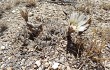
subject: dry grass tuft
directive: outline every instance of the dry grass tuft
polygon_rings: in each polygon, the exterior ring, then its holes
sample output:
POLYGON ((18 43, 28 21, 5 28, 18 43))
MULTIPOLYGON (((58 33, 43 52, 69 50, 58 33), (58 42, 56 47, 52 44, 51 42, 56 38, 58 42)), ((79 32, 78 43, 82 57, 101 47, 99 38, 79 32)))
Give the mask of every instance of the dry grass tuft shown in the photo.
POLYGON ((39 35, 43 30, 43 24, 41 24, 40 27, 39 25, 37 29, 34 25, 28 23, 28 12, 25 6, 24 8, 20 10, 20 13, 24 20, 25 20, 27 29, 25 30, 27 30, 26 33, 27 31, 29 35, 29 39, 34 40, 36 36, 37 38, 39 35))
POLYGON ((106 60, 109 60, 109 56, 108 58, 104 58, 105 56, 101 54, 103 54, 105 49, 106 49, 107 43, 109 42, 110 38, 109 37, 110 35, 107 35, 110 30, 105 28, 106 29, 95 29, 94 28, 93 33, 92 37, 94 37, 90 40, 85 41, 86 45, 87 45, 86 52, 86 56, 84 57, 89 57, 94 63, 94 61, 100 63, 101 63, 106 60))
MULTIPOLYGON (((101 29, 95 28, 94 27, 93 34, 91 34, 92 37, 88 39, 83 38, 83 36, 81 36, 79 37, 84 39, 82 40, 81 41, 78 37, 77 40, 78 42, 77 43, 78 45, 83 44, 81 47, 84 47, 83 52, 81 55, 80 60, 79 60, 81 64, 78 65, 80 66, 76 69, 83 70, 87 70, 92 69, 95 70, 93 69, 100 70, 104 70, 105 69, 104 64, 105 61, 109 61, 110 59, 109 55, 108 57, 104 54, 106 54, 105 52, 106 50, 104 49, 108 48, 106 46, 108 42, 109 40, 110 42, 110 37, 109 39, 110 34, 108 37, 107 35, 110 30, 109 27, 107 30, 106 28, 104 29, 105 28, 101 29)), ((75 46, 75 43, 74 46, 71 47, 76 47, 78 46, 75 46)), ((110 53, 106 53, 108 54, 110 53)), ((77 53, 78 55, 78 52, 77 53)))
POLYGON ((26 8, 27 7, 32 7, 36 6, 36 0, 27 0, 26 8))
POLYGON ((4 31, 9 28, 7 26, 6 24, 0 24, 0 36, 2 36, 4 31))
POLYGON ((12 7, 11 3, 7 3, 9 2, 5 3, 4 3, 2 8, 5 10, 8 10, 12 8, 12 7))
POLYGON ((103 9, 106 10, 110 10, 110 3, 104 3, 104 2, 99 6, 103 9))
POLYGON ((93 9, 92 8, 93 5, 92 2, 87 0, 88 1, 83 0, 85 1, 79 1, 79 3, 80 4, 76 5, 76 11, 79 11, 87 14, 91 14, 93 9))
POLYGON ((28 12, 26 8, 24 8, 20 10, 21 17, 22 16, 25 20, 27 23, 28 19, 28 12))
POLYGON ((12 1, 14 5, 15 6, 19 4, 22 0, 12 0, 12 1))
MULTIPOLYGON (((103 61, 110 60, 110 58, 109 57, 105 58, 104 59, 105 55, 103 55, 105 49, 107 44, 110 40, 110 34, 107 32, 110 32, 110 28, 95 28, 94 27, 93 32, 90 37, 92 38, 87 38, 85 34, 85 36, 87 39, 87 40, 84 38, 83 38, 82 34, 85 30, 87 30, 91 22, 91 18, 88 17, 84 15, 85 14, 81 14, 74 12, 73 12, 71 16, 69 21, 70 25, 68 29, 67 42, 67 50, 71 50, 68 52, 71 52, 76 55, 73 56, 77 56, 77 55, 81 57, 81 58, 85 60, 85 62, 94 63, 92 64, 84 63, 85 64, 91 65, 90 66, 91 68, 93 64, 95 64, 97 66, 95 67, 102 66, 98 68, 104 67, 103 63, 102 65, 103 61), (75 33, 76 33, 78 32, 82 32, 80 35, 78 34, 75 36, 75 34, 73 35, 76 37, 72 38, 74 39, 72 42, 72 39, 71 33, 75 33), (83 17, 87 17, 86 20, 82 20, 85 18, 83 17), (87 28, 86 26, 87 24, 87 28)), ((83 62, 82 59, 81 62, 83 62)), ((81 68, 83 68, 82 66, 81 68)))

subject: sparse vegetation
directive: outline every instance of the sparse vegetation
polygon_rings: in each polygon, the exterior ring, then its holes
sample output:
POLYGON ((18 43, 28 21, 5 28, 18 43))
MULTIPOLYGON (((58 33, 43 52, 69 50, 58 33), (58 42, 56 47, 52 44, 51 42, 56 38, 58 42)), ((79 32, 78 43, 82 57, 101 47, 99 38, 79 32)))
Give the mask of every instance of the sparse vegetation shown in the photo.
POLYGON ((103 2, 100 7, 105 10, 110 10, 110 3, 105 3, 103 2))
POLYGON ((92 12, 94 4, 93 5, 94 2, 90 0, 89 1, 87 0, 85 2, 83 1, 79 1, 79 3, 80 4, 76 5, 76 10, 87 14, 92 14, 92 12))
POLYGON ((28 12, 26 8, 22 9, 24 10, 20 10, 20 13, 21 15, 24 19, 26 23, 27 28, 28 30, 27 31, 29 35, 29 39, 34 40, 34 38, 39 36, 39 35, 43 30, 43 25, 41 24, 38 28, 37 30, 36 27, 33 25, 28 23, 28 12))
POLYGON ((36 0, 27 0, 26 4, 27 2, 26 7, 32 7, 36 6, 36 0))
POLYGON ((36 70, 110 70, 110 37, 110 33, 109 8, 109 0, 78 0, 45 0, 40 1, 34 0, 11 0, 7 1, 3 0, 4 1, 0 1, 0 54, 0 69, 5 70, 36 70))
POLYGON ((5 32, 8 27, 4 24, 0 24, 0 37, 1 35, 2 37, 4 30, 5 32))

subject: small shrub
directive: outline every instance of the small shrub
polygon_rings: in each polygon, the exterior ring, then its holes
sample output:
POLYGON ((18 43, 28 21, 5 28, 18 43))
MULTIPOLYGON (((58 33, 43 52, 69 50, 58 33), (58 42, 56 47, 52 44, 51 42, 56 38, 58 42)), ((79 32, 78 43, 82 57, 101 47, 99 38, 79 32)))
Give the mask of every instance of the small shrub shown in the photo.
POLYGON ((26 29, 29 35, 29 37, 28 38, 32 40, 34 40, 36 36, 37 38, 39 35, 43 30, 43 25, 42 24, 37 28, 33 25, 28 23, 28 12, 26 8, 23 9, 21 9, 20 12, 21 15, 24 19, 25 20, 27 29, 26 29))
POLYGON ((5 24, 0 24, 0 36, 2 36, 4 31, 8 28, 5 24))

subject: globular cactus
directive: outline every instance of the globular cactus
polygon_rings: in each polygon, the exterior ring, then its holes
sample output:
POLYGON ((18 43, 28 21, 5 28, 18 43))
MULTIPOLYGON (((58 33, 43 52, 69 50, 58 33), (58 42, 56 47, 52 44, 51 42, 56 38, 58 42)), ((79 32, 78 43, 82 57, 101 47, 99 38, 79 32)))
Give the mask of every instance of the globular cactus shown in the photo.
POLYGON ((81 36, 82 33, 87 30, 90 25, 91 21, 91 17, 90 19, 88 15, 87 18, 84 14, 80 14, 80 13, 73 12, 70 17, 69 22, 70 26, 69 24, 67 35, 67 52, 71 53, 76 57, 81 57, 82 52, 83 54, 84 47, 83 40, 81 36), (75 35, 71 36, 71 34, 72 33, 75 35))
POLYGON ((91 21, 91 18, 89 16, 85 16, 85 15, 81 13, 73 12, 70 17, 69 22, 70 23, 69 30, 72 32, 83 32, 87 30, 90 25, 91 21))

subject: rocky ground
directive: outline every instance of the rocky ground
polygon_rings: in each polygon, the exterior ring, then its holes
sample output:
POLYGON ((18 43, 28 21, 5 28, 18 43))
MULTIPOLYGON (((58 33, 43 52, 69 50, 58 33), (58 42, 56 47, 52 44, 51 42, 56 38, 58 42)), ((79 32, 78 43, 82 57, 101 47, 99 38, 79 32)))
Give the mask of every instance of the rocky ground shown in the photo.
POLYGON ((0 0, 0 70, 110 70, 110 32, 110 4, 110 0, 58 0, 8 0, 0 0), (74 32, 71 36, 71 40, 77 39, 80 41, 76 43, 75 42, 74 47, 76 47, 80 46, 84 48, 82 51, 79 47, 79 52, 75 53, 73 51, 77 50, 72 47, 68 46, 69 40, 68 42, 67 35, 69 25, 68 21, 69 17, 73 11, 85 13, 83 14, 88 15, 91 17, 91 24, 87 31, 85 31, 81 37, 81 39, 77 38, 76 34, 74 32), (38 31, 37 30, 36 36, 32 36, 34 35, 28 33, 28 31, 25 20, 23 18, 20 13, 20 10, 25 8, 23 7, 27 8, 28 12, 28 21, 27 23, 34 25, 38 31))

